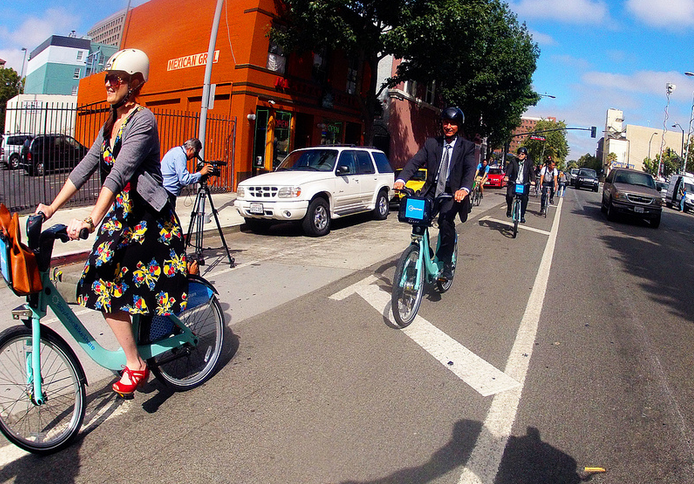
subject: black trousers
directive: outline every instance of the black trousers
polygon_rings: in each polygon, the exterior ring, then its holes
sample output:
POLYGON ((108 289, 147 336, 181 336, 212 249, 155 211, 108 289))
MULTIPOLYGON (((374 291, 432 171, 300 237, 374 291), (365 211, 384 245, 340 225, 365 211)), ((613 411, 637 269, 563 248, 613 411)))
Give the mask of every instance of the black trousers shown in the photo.
POLYGON ((456 229, 455 231, 455 219, 456 215, 460 215, 460 220, 464 223, 467 219, 470 203, 468 195, 462 202, 456 202, 453 198, 445 200, 441 205, 438 220, 439 228, 440 246, 436 254, 439 260, 450 264, 455 246, 456 229))
MULTIPOLYGON (((526 211, 529 199, 529 195, 527 193, 521 196, 521 217, 524 218, 526 211)), ((510 213, 512 209, 512 205, 515 195, 511 195, 507 194, 506 197, 507 209, 507 213, 510 213)))

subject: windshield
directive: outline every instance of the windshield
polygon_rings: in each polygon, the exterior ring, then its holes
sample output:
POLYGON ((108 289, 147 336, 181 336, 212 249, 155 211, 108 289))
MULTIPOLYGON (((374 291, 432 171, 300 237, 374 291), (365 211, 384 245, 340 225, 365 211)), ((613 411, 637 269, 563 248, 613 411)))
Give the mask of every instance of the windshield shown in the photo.
POLYGON ((278 167, 276 171, 281 171, 285 170, 292 171, 320 171, 329 172, 334 170, 335 164, 337 157, 338 151, 333 149, 312 149, 303 151, 294 151, 287 156, 278 167))
POLYGON ((630 172, 620 172, 616 174, 614 181, 616 183, 624 183, 632 185, 643 186, 655 189, 655 182, 652 176, 648 174, 644 173, 630 172))
POLYGON ((579 176, 582 176, 597 177, 595 170, 591 169, 587 169, 583 168, 585 169, 581 169, 579 173, 579 176))
POLYGON ((684 186, 685 189, 688 194, 694 193, 694 185, 689 183, 685 183, 684 186))
POLYGON ((496 174, 494 175, 502 174, 502 170, 499 168, 490 168, 488 174, 496 174))

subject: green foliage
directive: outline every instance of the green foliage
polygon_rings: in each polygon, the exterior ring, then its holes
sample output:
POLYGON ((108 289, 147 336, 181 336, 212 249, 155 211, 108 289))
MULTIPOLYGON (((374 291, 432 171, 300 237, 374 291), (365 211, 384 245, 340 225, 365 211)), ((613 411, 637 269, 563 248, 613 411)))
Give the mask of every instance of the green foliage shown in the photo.
POLYGON ((2 107, 0 119, 0 133, 4 133, 4 126, 5 120, 4 111, 7 101, 17 95, 21 92, 22 83, 20 80, 19 74, 11 68, 0 68, 0 106, 2 107))
POLYGON ((569 150, 565 132, 566 125, 564 121, 556 122, 544 119, 537 122, 534 132, 539 132, 549 130, 555 130, 538 134, 538 137, 544 137, 545 141, 527 138, 522 144, 528 149, 529 154, 536 164, 544 163, 548 156, 551 156, 554 161, 563 166, 564 162, 569 150))
POLYGON ((322 49, 343 49, 361 65, 365 62, 371 67, 371 86, 361 86, 366 95, 362 109, 368 137, 379 90, 411 79, 425 84, 434 80, 444 105, 457 105, 466 113, 466 121, 463 130, 468 136, 489 136, 491 144, 500 146, 508 137, 528 107, 537 103, 539 95, 531 90, 531 80, 540 51, 524 25, 520 25, 505 3, 498 0, 365 0, 358 2, 347 0, 283 0, 280 14, 287 24, 271 30, 271 37, 289 52, 316 51, 322 49), (404 60, 400 65, 397 74, 382 86, 376 86, 377 62, 388 54, 404 60))
MULTIPOLYGON (((590 168, 595 170, 599 174, 601 173, 603 168, 602 165, 602 161, 598 158, 587 153, 579 158, 577 162, 577 168, 590 168)), ((616 160, 616 154, 615 157, 616 160)))
POLYGON ((682 158, 678 155, 669 147, 663 151, 662 163, 659 162, 661 161, 660 154, 656 154, 654 159, 644 158, 643 163, 643 171, 657 177, 658 169, 660 163, 661 175, 665 178, 667 178, 672 174, 680 171, 682 164, 682 158))

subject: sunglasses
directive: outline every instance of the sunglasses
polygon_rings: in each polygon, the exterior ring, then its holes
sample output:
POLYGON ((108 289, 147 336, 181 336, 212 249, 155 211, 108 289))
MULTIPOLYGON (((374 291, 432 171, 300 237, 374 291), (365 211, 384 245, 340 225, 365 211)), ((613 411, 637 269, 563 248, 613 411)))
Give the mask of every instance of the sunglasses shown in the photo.
POLYGON ((127 82, 127 80, 123 79, 120 75, 113 73, 107 73, 105 76, 105 84, 109 82, 110 86, 116 89, 120 87, 120 85, 127 82))

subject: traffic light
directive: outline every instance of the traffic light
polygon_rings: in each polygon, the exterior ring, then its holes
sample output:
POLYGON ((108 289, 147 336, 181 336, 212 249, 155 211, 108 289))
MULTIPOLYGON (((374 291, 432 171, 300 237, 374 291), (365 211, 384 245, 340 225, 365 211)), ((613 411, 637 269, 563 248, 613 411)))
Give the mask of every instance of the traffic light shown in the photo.
POLYGON ((596 138, 596 134, 597 128, 594 126, 592 126, 591 129, 591 138, 596 138))

